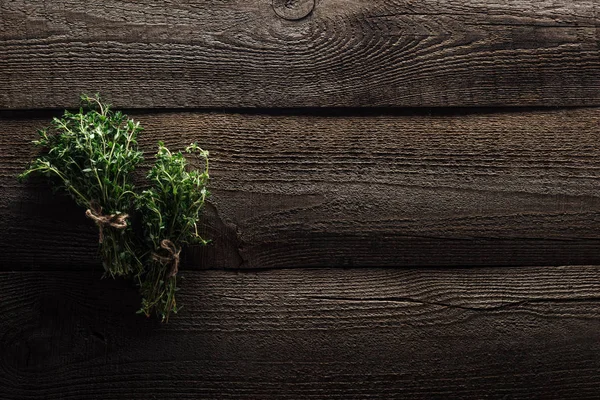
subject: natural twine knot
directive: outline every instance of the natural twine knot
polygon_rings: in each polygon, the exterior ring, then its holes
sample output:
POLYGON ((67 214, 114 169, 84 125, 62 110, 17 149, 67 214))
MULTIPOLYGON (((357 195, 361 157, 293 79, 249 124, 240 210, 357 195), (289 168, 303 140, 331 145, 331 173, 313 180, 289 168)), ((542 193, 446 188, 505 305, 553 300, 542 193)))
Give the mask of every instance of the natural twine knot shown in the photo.
POLYGON ((167 256, 162 256, 156 253, 152 253, 153 260, 160 262, 165 265, 171 264, 171 269, 167 277, 168 278, 175 276, 178 272, 178 269, 180 261, 180 255, 181 249, 177 249, 174 243, 168 239, 163 239, 160 244, 160 247, 168 252, 170 254, 167 256))
POLYGON ((95 222, 99 229, 99 243, 102 243, 104 239, 103 229, 107 226, 117 229, 125 229, 127 226, 127 222, 128 214, 116 214, 106 215, 102 214, 102 208, 97 202, 92 202, 90 205, 90 209, 87 209, 85 213, 87 217, 91 219, 95 222))

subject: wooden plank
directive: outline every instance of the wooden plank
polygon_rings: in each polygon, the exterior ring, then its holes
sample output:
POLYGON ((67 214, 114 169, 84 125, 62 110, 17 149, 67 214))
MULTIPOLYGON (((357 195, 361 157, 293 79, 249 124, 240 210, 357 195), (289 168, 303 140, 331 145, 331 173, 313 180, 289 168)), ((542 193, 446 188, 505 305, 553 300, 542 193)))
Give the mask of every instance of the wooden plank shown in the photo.
MULTIPOLYGON (((214 242, 212 246, 187 251, 187 268, 261 268, 322 266, 483 265, 555 265, 600 262, 600 148, 598 144, 599 109, 567 109, 500 112, 470 112, 394 115, 338 115, 190 113, 142 113, 135 117, 146 127, 140 143, 150 153, 158 140, 163 140, 172 148, 180 148, 195 140, 211 154, 211 198, 202 232, 214 242)), ((38 120, 27 115, 0 120, 0 178, 0 260, 1 268, 88 268, 96 264, 97 231, 94 225, 67 199, 53 196, 45 185, 19 184, 14 178, 37 151, 28 143, 35 135, 34 129, 44 125, 50 116, 38 120)))
POLYGON ((595 0, 530 0, 508 1, 478 0, 369 1, 347 0, 301 0, 283 5, 277 0, 249 0, 171 1, 161 4, 148 0, 134 2, 65 0, 1 1, 0 6, 0 108, 62 108, 76 105, 79 94, 100 91, 117 106, 142 108, 169 107, 252 107, 397 106, 600 105, 599 1, 595 0))
POLYGON ((185 308, 166 325, 133 314, 138 304, 134 289, 121 281, 99 280, 99 274, 80 272, 32 272, 0 273, 0 372, 0 397, 14 399, 61 399, 236 398, 310 398, 343 399, 355 398, 568 399, 596 399, 600 390, 600 266, 571 266, 565 267, 449 269, 277 270, 258 272, 188 271, 178 298, 185 308))

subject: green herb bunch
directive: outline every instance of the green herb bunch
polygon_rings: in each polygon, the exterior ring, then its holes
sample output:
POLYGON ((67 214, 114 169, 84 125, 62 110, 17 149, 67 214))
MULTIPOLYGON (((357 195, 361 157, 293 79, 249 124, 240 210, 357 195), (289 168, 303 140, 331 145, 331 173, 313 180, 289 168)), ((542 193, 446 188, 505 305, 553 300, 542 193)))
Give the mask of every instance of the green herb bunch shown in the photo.
POLYGON ((106 275, 132 277, 139 286, 143 298, 140 312, 148 316, 154 311, 164 320, 168 319, 169 313, 178 311, 175 296, 180 251, 184 244, 207 242, 198 235, 197 224, 207 195, 208 171, 208 153, 194 144, 186 148, 186 154, 197 154, 203 162, 202 170, 191 169, 182 151, 172 153, 160 141, 155 163, 147 175, 150 185, 149 190, 137 191, 133 181, 133 173, 143 160, 143 153, 138 149, 137 136, 142 130, 141 126, 120 112, 114 112, 96 96, 82 96, 83 107, 76 113, 65 111, 62 118, 54 118, 50 127, 39 131, 39 139, 33 143, 42 148, 42 152, 18 178, 22 180, 34 174, 47 177, 55 190, 64 190, 81 206, 86 208, 86 216, 95 222, 99 230, 99 250, 106 275), (140 224, 131 224, 131 220, 139 220, 140 224))
POLYGON ((196 154, 203 163, 203 170, 189 169, 187 160, 181 152, 173 153, 160 141, 155 163, 147 176, 152 186, 138 197, 137 208, 141 215, 145 238, 152 251, 150 259, 146 262, 145 278, 141 286, 142 300, 142 312, 149 315, 154 308, 163 319, 167 318, 170 311, 177 312, 178 308, 175 301, 176 281, 181 245, 196 243, 208 243, 198 234, 197 222, 208 193, 206 187, 209 178, 208 169, 208 152, 203 150, 196 144, 192 144, 185 149, 186 154, 196 154), (165 267, 168 271, 165 277, 165 267))
POLYGON ((78 204, 87 209, 86 214, 98 224, 99 230, 100 253, 106 273, 112 276, 121 276, 141 272, 141 265, 133 250, 135 244, 128 218, 132 211, 136 196, 130 174, 143 159, 143 153, 138 150, 137 135, 141 130, 139 123, 135 123, 120 112, 112 112, 108 106, 101 104, 98 98, 83 96, 82 100, 94 109, 84 112, 82 107, 78 113, 65 112, 62 118, 54 118, 50 127, 39 131, 39 139, 33 143, 47 150, 45 154, 34 160, 20 178, 25 178, 32 174, 41 174, 51 179, 54 189, 63 189, 73 197, 78 204))

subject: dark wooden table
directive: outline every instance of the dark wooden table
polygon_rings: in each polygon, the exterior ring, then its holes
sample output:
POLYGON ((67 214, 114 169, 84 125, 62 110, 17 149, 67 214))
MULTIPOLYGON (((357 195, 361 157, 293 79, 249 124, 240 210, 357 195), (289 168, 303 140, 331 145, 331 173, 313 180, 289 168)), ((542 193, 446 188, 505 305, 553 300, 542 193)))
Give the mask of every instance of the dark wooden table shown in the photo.
POLYGON ((600 399, 600 3, 596 1, 466 1, 244 0, 100 2, 0 1, 0 399, 118 399, 281 398, 600 399), (139 141, 150 156, 158 139, 177 149, 195 140, 211 153, 211 197, 202 222, 203 234, 213 240, 211 246, 186 249, 179 300, 183 310, 166 324, 136 315, 140 300, 131 282, 100 278, 96 228, 69 200, 36 183, 20 184, 15 178, 35 154, 34 133, 65 108, 77 108, 79 93, 98 93, 146 127, 139 141))

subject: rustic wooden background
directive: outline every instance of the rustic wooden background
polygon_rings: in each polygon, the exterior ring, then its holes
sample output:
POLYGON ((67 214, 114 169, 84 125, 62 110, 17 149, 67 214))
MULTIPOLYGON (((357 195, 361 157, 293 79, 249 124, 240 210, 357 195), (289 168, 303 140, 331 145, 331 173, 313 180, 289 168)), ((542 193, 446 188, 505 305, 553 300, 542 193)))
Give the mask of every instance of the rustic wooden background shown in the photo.
POLYGON ((600 0, 267 0, 143 1, 20 0, 0 2, 0 399, 394 398, 598 399, 600 391, 600 0), (79 209, 41 184, 18 184, 15 178, 35 152, 30 143, 36 131, 65 108, 75 107, 82 92, 98 92, 146 126, 141 142, 150 154, 157 139, 177 148, 195 140, 211 152, 212 197, 201 228, 214 244, 186 250, 180 299, 185 308, 166 325, 135 315, 140 301, 131 283, 103 279, 95 253, 97 232, 79 209))

